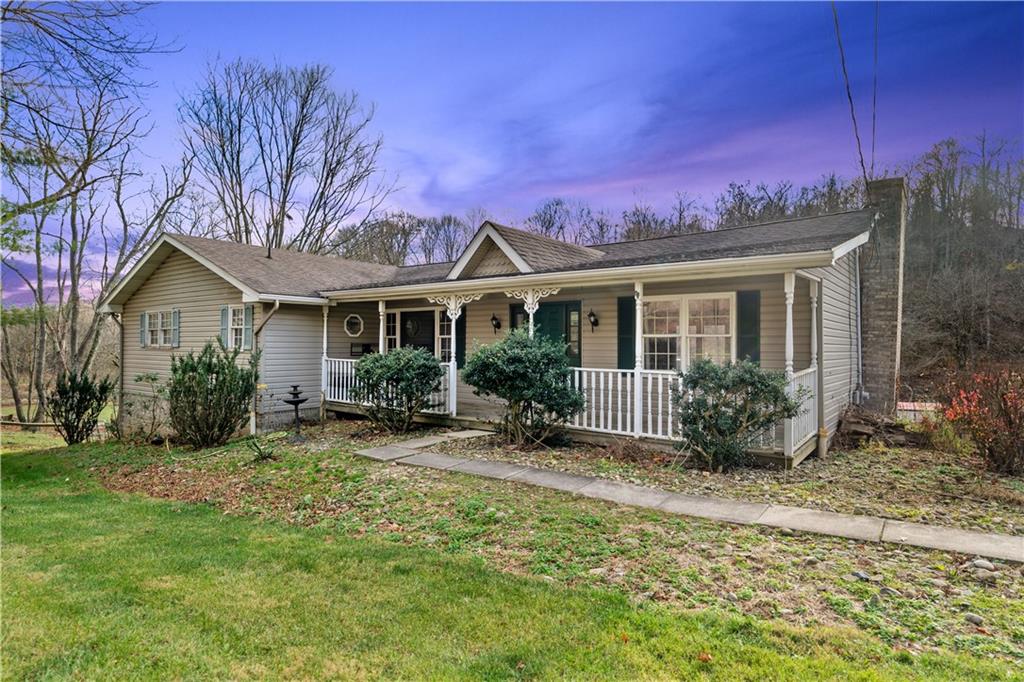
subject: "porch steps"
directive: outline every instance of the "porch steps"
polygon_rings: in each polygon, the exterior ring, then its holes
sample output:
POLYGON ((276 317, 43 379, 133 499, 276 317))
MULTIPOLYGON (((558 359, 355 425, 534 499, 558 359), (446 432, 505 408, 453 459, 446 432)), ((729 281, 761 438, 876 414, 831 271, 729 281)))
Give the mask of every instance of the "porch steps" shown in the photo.
MULTIPOLYGON (((871 516, 851 515, 817 510, 712 497, 680 494, 658 489, 540 468, 494 461, 453 457, 406 446, 428 439, 417 439, 410 442, 358 451, 357 454, 402 465, 416 466, 532 485, 624 505, 653 509, 669 513, 745 525, 761 525, 871 542, 886 542, 948 551, 1024 563, 1024 537, 986 533, 885 519, 871 516)), ((447 438, 475 437, 489 433, 481 430, 472 435, 464 431, 444 434, 447 438)))

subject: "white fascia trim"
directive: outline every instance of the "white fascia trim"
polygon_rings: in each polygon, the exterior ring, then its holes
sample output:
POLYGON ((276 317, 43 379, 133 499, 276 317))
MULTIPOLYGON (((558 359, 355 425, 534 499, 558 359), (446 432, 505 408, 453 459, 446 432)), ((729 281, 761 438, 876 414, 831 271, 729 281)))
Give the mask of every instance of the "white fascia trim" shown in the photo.
POLYGON ((512 247, 493 227, 489 222, 485 222, 477 232, 473 239, 453 266, 445 278, 451 280, 456 279, 460 276, 484 242, 486 238, 490 238, 512 262, 521 273, 532 273, 532 269, 526 262, 512 247))
POLYGON ((632 283, 639 279, 648 282, 682 279, 707 279, 719 277, 764 275, 800 269, 830 266, 833 261, 833 250, 751 257, 742 257, 680 263, 676 262, 650 265, 545 273, 537 273, 455 281, 446 281, 367 289, 321 291, 321 296, 353 302, 384 299, 413 298, 440 291, 448 292, 471 291, 475 293, 501 292, 507 289, 535 285, 588 286, 632 283))
POLYGON ((870 231, 866 231, 849 240, 838 245, 832 249, 833 258, 831 263, 834 264, 838 259, 862 245, 868 241, 870 235, 870 231))
POLYGON ((243 294, 243 303, 274 303, 323 306, 329 303, 327 299, 319 297, 312 297, 292 295, 262 294, 257 293, 256 295, 243 294))
POLYGON ((134 266, 128 271, 107 295, 102 303, 97 307, 98 312, 104 313, 119 312, 121 307, 120 304, 110 304, 106 302, 114 299, 133 277, 143 268, 145 264, 167 240, 165 235, 161 235, 136 262, 134 266))

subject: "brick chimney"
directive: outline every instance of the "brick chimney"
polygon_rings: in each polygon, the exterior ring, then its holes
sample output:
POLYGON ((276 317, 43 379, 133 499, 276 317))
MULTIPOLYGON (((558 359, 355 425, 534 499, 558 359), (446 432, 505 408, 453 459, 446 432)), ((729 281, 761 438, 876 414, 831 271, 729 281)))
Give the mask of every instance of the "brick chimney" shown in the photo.
POLYGON ((907 190, 905 178, 897 177, 870 181, 867 185, 868 207, 875 210, 876 214, 869 241, 861 250, 859 258, 861 309, 861 334, 863 371, 862 382, 862 405, 871 410, 890 415, 896 410, 900 366, 905 240, 907 209, 907 190))

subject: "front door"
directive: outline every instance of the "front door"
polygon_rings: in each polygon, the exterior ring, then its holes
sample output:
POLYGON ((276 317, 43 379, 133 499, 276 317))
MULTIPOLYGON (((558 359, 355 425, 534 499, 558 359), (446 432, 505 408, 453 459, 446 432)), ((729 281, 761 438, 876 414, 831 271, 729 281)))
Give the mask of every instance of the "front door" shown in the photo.
MULTIPOLYGON (((566 345, 566 350, 570 365, 577 367, 581 366, 580 317, 581 304, 578 300, 561 302, 541 303, 534 317, 535 333, 546 336, 566 345)), ((512 305, 511 318, 513 328, 526 325, 528 318, 521 304, 512 305)))
POLYGON ((434 335, 435 331, 435 311, 430 311, 401 312, 401 331, 400 346, 405 347, 422 348, 434 355, 435 349, 434 335))

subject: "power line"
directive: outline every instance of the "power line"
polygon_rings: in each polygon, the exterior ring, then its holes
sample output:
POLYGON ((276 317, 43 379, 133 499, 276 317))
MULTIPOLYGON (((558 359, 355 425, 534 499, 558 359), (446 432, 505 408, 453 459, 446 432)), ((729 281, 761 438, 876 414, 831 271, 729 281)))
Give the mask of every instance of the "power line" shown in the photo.
POLYGON ((880 4, 880 0, 876 0, 875 5, 874 40, 873 53, 873 76, 872 101, 871 153, 870 175, 873 179, 875 172, 875 159, 876 139, 877 117, 877 98, 878 64, 879 24, 880 4))
POLYGON ((835 31, 840 57, 846 92, 849 105, 859 160, 866 186, 869 179, 865 163, 854 104, 842 41, 837 6, 835 0, 831 3, 834 20, 835 31))

